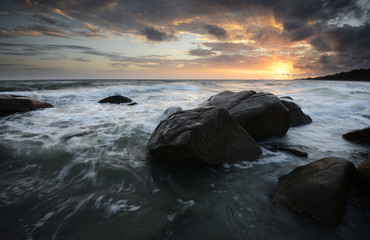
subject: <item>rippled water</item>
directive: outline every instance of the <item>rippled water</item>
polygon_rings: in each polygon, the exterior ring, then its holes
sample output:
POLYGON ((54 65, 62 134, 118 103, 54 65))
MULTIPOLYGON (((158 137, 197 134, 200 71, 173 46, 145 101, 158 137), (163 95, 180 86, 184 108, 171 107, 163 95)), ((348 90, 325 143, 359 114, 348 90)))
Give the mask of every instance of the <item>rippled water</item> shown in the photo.
POLYGON ((54 104, 54 108, 8 116, 0 119, 0 239, 366 239, 369 235, 370 213, 369 208, 363 206, 363 199, 349 196, 346 214, 341 224, 335 228, 318 223, 303 215, 298 214, 270 201, 271 194, 277 183, 278 177, 287 173, 296 167, 329 156, 343 157, 357 165, 370 155, 369 147, 348 142, 342 139, 342 133, 370 126, 370 83, 362 82, 290 81, 198 81, 66 80, 62 81, 0 81, 0 91, 32 97, 54 104), (266 149, 256 163, 242 162, 217 168, 165 167, 149 163, 145 157, 146 142, 160 120, 164 110, 172 106, 179 106, 185 109, 193 108, 211 96, 224 90, 238 91, 252 90, 275 93, 278 97, 291 96, 313 120, 312 124, 290 129, 285 137, 268 141, 305 146, 309 154, 309 158, 299 158, 284 152, 271 152, 266 149), (139 104, 134 106, 98 104, 98 100, 114 94, 120 94, 131 98, 139 104))

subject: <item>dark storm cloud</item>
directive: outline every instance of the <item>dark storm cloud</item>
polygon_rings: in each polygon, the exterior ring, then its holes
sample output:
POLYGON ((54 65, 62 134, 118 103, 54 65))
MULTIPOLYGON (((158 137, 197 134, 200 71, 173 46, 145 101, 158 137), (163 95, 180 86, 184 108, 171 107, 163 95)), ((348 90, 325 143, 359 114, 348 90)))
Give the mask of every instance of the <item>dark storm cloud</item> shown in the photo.
POLYGON ((226 30, 220 27, 213 25, 205 25, 204 27, 210 35, 216 36, 215 37, 220 39, 225 38, 227 34, 226 30))
POLYGON ((146 28, 141 31, 141 32, 148 40, 155 41, 162 41, 174 39, 174 36, 170 34, 165 33, 167 32, 162 32, 154 28, 150 27, 146 27, 146 28))

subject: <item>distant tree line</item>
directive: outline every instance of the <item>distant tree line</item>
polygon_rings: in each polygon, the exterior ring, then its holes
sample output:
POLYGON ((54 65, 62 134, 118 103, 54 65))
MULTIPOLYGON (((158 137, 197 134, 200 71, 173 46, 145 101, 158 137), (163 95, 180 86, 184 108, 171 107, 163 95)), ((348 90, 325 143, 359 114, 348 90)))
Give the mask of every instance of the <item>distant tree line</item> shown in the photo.
POLYGON ((332 75, 329 75, 311 78, 306 78, 303 80, 351 80, 370 81, 370 68, 368 69, 358 69, 347 72, 343 72, 332 75))

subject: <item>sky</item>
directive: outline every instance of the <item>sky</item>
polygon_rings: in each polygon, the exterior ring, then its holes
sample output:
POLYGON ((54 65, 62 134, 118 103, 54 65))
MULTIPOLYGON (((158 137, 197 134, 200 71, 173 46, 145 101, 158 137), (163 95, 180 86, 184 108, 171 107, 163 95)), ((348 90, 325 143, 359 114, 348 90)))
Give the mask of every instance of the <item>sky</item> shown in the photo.
POLYGON ((325 75, 355 69, 370 68, 370 0, 103 0, 0 0, 0 79, 196 79, 293 79, 325 75))

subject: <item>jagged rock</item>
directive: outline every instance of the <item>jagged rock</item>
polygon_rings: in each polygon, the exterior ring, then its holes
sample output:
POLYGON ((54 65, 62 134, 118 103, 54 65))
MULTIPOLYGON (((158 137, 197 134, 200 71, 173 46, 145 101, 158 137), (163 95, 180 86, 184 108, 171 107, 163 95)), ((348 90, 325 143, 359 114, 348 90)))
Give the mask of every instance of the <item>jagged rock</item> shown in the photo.
POLYGON ((226 109, 214 107, 209 107, 205 108, 199 108, 183 111, 176 112, 160 123, 152 134, 147 145, 147 152, 149 159, 157 162, 169 164, 192 165, 211 165, 218 166, 225 162, 236 162, 241 160, 254 161, 261 153, 260 148, 248 134, 230 115, 226 109))
POLYGON ((135 105, 138 103, 134 102, 133 101, 133 100, 127 97, 119 95, 114 95, 100 100, 98 103, 110 103, 114 104, 129 103, 128 105, 135 105))
POLYGON ((368 127, 366 128, 350 132, 347 133, 343 135, 343 138, 349 141, 350 141, 367 144, 370 145, 370 127, 368 127))
POLYGON ((294 127, 311 123, 312 121, 311 117, 303 112, 299 106, 295 103, 294 102, 281 99, 281 101, 284 105, 284 106, 290 110, 290 127, 294 127))
POLYGON ((24 96, 14 95, 0 94, 0 115, 6 115, 18 112, 25 112, 40 109, 54 107, 51 104, 41 101, 24 96))
POLYGON ((286 175, 280 177, 277 187, 273 195, 274 200, 288 207, 293 210, 310 215, 316 219, 323 221, 330 224, 338 224, 344 215, 346 203, 346 196, 349 192, 352 180, 356 170, 354 164, 344 159, 332 157, 328 157, 297 168, 286 175))
POLYGON ((290 127, 290 112, 275 95, 268 93, 262 93, 264 92, 257 93, 254 91, 243 91, 235 93, 230 91, 224 91, 212 97, 200 105, 203 106, 213 106, 222 107, 228 110, 230 114, 250 135, 255 141, 262 141, 271 138, 284 136, 290 127))

